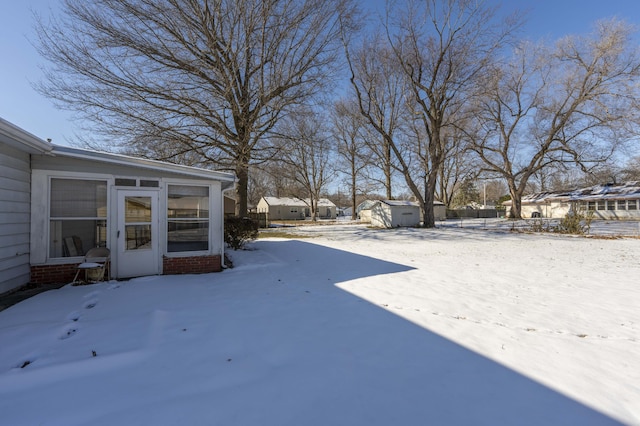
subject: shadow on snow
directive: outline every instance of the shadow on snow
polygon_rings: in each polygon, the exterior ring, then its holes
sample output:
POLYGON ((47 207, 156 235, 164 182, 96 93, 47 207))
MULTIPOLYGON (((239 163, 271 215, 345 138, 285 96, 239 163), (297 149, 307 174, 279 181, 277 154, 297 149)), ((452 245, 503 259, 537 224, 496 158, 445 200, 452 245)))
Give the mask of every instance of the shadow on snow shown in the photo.
POLYGON ((264 267, 263 281, 253 284, 264 291, 268 288, 281 302, 256 307, 249 319, 227 312, 231 333, 241 322, 244 343, 257 346, 250 352, 262 354, 263 362, 287 369, 293 374, 275 375, 253 384, 248 396, 247 411, 254 410, 255 420, 272 417, 276 413, 308 413, 304 418, 278 418, 274 424, 360 425, 421 424, 617 424, 614 420, 479 354, 384 310, 336 287, 341 282, 383 274, 388 275, 388 285, 393 288, 394 274, 410 271, 410 267, 300 241, 261 241, 254 246, 260 254, 252 265, 242 265, 230 275, 241 278, 244 268, 264 267), (290 411, 286 401, 293 401, 297 408, 290 411))

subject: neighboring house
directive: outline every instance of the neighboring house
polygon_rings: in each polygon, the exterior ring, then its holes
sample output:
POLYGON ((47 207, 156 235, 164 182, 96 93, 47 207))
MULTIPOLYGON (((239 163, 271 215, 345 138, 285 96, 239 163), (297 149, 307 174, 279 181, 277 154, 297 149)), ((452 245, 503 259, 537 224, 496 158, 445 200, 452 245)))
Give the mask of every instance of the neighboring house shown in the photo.
POLYGON ((235 208, 236 202, 235 198, 231 197, 227 195, 224 195, 224 215, 227 216, 234 216, 235 214, 235 208))
MULTIPOLYGON (((111 251, 111 277, 118 278, 163 274, 213 272, 221 269, 224 256, 223 231, 223 191, 234 187, 235 177, 231 174, 120 155, 52 145, 2 120, 0 129, 17 131, 18 149, 5 142, 4 131, 0 152, 9 152, 31 167, 19 171, 23 181, 25 173, 31 179, 30 196, 21 191, 21 227, 30 230, 29 244, 25 245, 23 236, 14 236, 11 251, 21 258, 22 272, 19 280, 6 281, 3 275, 1 290, 7 290, 28 283, 70 282, 86 251, 93 247, 108 247, 111 251), (27 263, 23 253, 29 253, 27 263)), ((3 166, 1 174, 2 182, 11 181, 15 172, 3 166)), ((3 206, 13 195, 0 191, 3 206)))
MULTIPOLYGON (((389 228, 401 226, 418 226, 424 219, 421 210, 417 202, 398 200, 368 200, 361 203, 357 209, 359 219, 363 222, 370 222, 372 226, 389 228)), ((438 201, 434 201, 434 214, 435 220, 446 220, 446 206, 438 201)))
MULTIPOLYGON (((310 200, 306 199, 274 197, 262 197, 257 205, 257 213, 267 213, 269 221, 274 220, 303 220, 307 217, 310 217, 310 200)), ((317 219, 336 219, 336 205, 328 199, 322 198, 318 200, 318 206, 317 219)))
MULTIPOLYGON (((523 218, 537 217, 550 218, 564 218, 569 211, 593 211, 594 218, 605 219, 640 219, 640 182, 629 182, 621 184, 614 184, 598 185, 586 188, 567 191, 544 192, 523 196, 521 213, 523 218)), ((508 216, 512 202, 510 200, 503 203, 507 210, 508 216)))

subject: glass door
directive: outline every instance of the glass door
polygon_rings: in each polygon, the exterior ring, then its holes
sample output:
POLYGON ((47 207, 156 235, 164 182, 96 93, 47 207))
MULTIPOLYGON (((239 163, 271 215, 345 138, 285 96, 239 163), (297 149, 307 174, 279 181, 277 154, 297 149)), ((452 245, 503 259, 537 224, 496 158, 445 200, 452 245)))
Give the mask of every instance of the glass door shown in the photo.
POLYGON ((117 264, 118 278, 122 278, 158 274, 159 270, 158 211, 158 191, 144 191, 118 190, 118 223, 117 240, 118 252, 117 264))

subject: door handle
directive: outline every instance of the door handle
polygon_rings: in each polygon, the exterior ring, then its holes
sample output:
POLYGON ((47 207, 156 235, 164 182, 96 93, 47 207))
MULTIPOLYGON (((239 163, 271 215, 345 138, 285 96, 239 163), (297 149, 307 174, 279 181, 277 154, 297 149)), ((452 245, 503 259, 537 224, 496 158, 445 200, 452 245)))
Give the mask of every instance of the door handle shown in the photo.
POLYGON ((117 238, 119 238, 120 234, 120 230, 118 230, 117 233, 117 238))

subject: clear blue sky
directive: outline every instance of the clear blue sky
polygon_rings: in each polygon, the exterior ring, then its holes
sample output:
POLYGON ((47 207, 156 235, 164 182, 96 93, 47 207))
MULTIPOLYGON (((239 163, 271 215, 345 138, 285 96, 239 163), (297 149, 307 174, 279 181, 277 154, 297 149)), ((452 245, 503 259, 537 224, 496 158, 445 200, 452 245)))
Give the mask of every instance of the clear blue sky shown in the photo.
MULTIPOLYGON (((44 63, 27 39, 34 39, 32 10, 47 17, 50 10, 57 10, 62 0, 1 0, 0 7, 0 116, 43 139, 50 138, 57 144, 67 145, 69 140, 78 130, 71 121, 71 114, 65 111, 57 110, 49 99, 43 97, 33 90, 30 84, 43 78, 39 66, 44 63)), ((614 16, 623 18, 632 23, 640 26, 640 0, 502 0, 502 9, 505 13, 517 9, 529 10, 528 21, 525 30, 525 35, 535 39, 543 37, 553 39, 569 34, 590 32, 592 23, 599 19, 614 16)), ((366 5, 371 0, 360 0, 366 5)), ((489 0, 495 4, 499 0, 489 0)))

